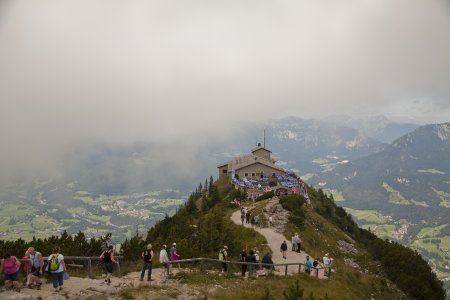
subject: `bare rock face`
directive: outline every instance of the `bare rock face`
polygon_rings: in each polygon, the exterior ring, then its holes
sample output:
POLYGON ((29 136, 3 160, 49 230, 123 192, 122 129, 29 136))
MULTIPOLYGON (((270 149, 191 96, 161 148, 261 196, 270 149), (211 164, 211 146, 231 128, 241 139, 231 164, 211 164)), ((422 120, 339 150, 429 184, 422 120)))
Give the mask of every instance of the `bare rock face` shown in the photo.
POLYGON ((267 217, 271 215, 273 219, 273 226, 276 231, 282 233, 284 230, 285 226, 288 222, 289 216, 289 212, 283 208, 279 202, 279 198, 275 196, 271 199, 266 207, 267 214, 268 216, 267 217))
POLYGON ((345 257, 344 259, 344 263, 347 265, 359 270, 362 268, 353 260, 355 259, 345 257))
POLYGON ((354 254, 358 253, 358 251, 352 244, 345 242, 347 241, 340 240, 337 242, 340 250, 345 253, 350 253, 354 254))

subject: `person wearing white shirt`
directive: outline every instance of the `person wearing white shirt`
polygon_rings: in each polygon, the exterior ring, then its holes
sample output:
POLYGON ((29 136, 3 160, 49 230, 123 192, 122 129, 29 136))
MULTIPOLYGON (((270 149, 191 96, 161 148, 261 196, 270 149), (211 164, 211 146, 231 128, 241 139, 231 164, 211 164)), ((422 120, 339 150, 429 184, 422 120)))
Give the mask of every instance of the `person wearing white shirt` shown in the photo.
POLYGON ((324 276, 329 276, 330 270, 331 272, 330 268, 330 265, 331 261, 329 257, 329 255, 327 252, 323 258, 323 263, 325 268, 324 269, 324 276))
POLYGON ((165 244, 162 246, 162 250, 160 251, 160 255, 159 260, 161 264, 163 267, 162 272, 162 276, 168 276, 167 271, 167 267, 169 260, 167 250, 166 251, 167 247, 165 244))

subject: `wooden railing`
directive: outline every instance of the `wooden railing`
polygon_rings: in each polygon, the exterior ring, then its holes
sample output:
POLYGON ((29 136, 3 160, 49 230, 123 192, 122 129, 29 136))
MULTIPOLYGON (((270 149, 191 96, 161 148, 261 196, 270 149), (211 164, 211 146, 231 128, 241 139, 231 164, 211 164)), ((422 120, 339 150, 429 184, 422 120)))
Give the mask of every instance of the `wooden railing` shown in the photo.
MULTIPOLYGON (((84 268, 84 265, 80 265, 76 264, 68 263, 69 260, 76 261, 87 261, 89 278, 93 280, 92 262, 95 261, 101 261, 101 259, 97 256, 91 257, 69 256, 64 256, 65 265, 73 267, 84 268)), ((114 256, 114 257, 117 262, 117 271, 120 278, 121 274, 120 265, 120 259, 124 258, 122 257, 124 256, 114 256)), ((29 259, 19 259, 19 261, 28 263, 27 274, 27 276, 31 269, 31 260, 29 259)), ((43 257, 44 261, 48 260, 48 257, 43 257)))
MULTIPOLYGON (((265 267, 270 267, 274 269, 276 267, 284 267, 284 273, 286 277, 288 274, 288 266, 298 266, 298 271, 299 273, 306 268, 305 264, 300 262, 294 263, 278 263, 274 264, 256 263, 245 262, 235 261, 222 261, 217 259, 205 258, 194 258, 190 259, 186 259, 173 261, 168 262, 166 269, 169 276, 170 269, 170 265, 199 262, 209 262, 216 263, 220 265, 222 263, 226 263, 230 265, 251 265, 265 267)), ((311 271, 315 271, 315 275, 318 279, 319 274, 319 270, 323 270, 327 268, 321 267, 310 267, 311 271)))
MULTIPOLYGON (((306 268, 305 264, 300 262, 294 263, 278 263, 274 264, 256 263, 233 261, 222 261, 217 259, 205 258, 193 258, 191 259, 185 259, 173 261, 169 261, 166 268, 167 275, 171 274, 170 273, 170 266, 177 264, 185 264, 201 262, 217 263, 220 267, 222 263, 226 263, 229 265, 238 265, 236 266, 245 265, 252 265, 260 267, 269 267, 275 270, 275 267, 279 267, 284 268, 284 275, 287 276, 288 274, 288 266, 298 266, 298 273, 302 272, 302 268, 304 271, 306 268)), ((91 257, 69 256, 65 256, 64 259, 67 266, 83 268, 85 265, 71 264, 66 262, 70 260, 75 261, 87 261, 89 278, 93 279, 92 264, 93 261, 101 261, 100 257, 91 257)), ((323 270, 327 268, 321 267, 311 267, 311 272, 315 274, 315 277, 319 278, 319 270, 323 270)), ((124 258, 121 256, 116 256, 114 257, 117 262, 117 270, 119 277, 121 276, 120 263, 120 259, 124 258)), ((31 259, 19 259, 19 261, 28 263, 27 274, 31 268, 31 259)), ((44 257, 44 261, 48 259, 48 257, 44 257)))

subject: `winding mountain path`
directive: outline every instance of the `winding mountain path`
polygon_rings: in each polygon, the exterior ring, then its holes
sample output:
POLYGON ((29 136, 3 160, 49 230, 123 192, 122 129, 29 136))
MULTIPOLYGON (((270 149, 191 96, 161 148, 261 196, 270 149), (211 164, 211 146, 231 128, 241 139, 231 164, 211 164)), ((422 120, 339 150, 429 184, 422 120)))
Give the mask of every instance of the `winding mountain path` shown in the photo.
MULTIPOLYGON (((231 219, 235 224, 249 228, 252 228, 259 233, 265 237, 269 246, 272 251, 272 259, 274 264, 283 263, 302 263, 306 260, 306 256, 309 255, 311 260, 315 259, 304 251, 302 251, 299 253, 292 251, 292 244, 290 240, 285 238, 284 235, 278 232, 272 227, 266 227, 260 228, 257 226, 252 226, 251 224, 247 224, 241 225, 241 214, 240 210, 238 210, 232 214, 231 219), (282 254, 280 251, 280 247, 283 241, 286 241, 287 245, 288 245, 287 258, 283 260, 282 254)), ((288 273, 293 274, 298 273, 299 269, 298 265, 288 266, 288 273)), ((324 276, 322 268, 319 272, 319 278, 325 279, 328 277, 324 276)), ((282 267, 276 267, 276 269, 284 274, 286 268, 282 267)), ((268 203, 268 207, 274 205, 273 201, 268 203)), ((310 275, 315 276, 314 270, 310 275)), ((264 253, 260 253, 261 259, 264 253)))

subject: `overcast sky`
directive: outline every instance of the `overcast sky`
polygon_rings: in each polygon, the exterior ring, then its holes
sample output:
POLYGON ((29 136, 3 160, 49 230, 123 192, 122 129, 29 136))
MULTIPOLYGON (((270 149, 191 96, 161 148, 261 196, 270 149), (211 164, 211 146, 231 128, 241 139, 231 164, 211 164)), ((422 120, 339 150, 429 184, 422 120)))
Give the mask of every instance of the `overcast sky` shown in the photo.
POLYGON ((450 2, 442 0, 313 0, 291 1, 240 0, 82 1, 42 1, 0 0, 0 137, 2 141, 2 163, 16 163, 30 156, 30 150, 51 157, 54 150, 85 140, 102 140, 116 142, 128 142, 138 140, 181 139, 194 138, 214 132, 225 135, 230 134, 229 125, 290 115, 306 118, 320 118, 332 114, 384 114, 392 118, 423 123, 450 121, 450 2))

